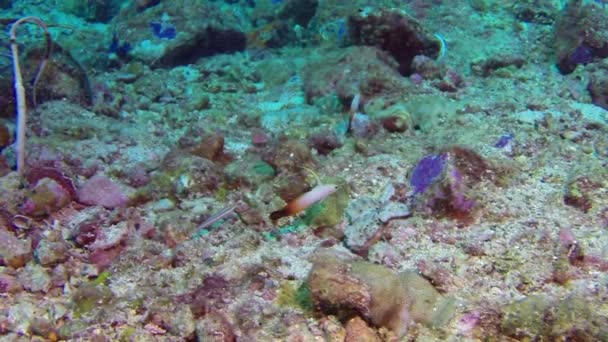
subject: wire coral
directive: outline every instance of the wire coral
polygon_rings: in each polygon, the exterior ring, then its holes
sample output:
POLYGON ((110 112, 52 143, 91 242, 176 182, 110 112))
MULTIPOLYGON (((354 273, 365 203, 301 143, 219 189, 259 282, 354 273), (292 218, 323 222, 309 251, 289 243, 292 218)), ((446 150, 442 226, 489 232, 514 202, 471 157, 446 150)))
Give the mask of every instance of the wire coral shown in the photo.
POLYGON ((46 46, 45 55, 40 64, 36 73, 33 83, 33 102, 36 106, 36 87, 42 73, 51 54, 53 43, 47 26, 44 21, 37 17, 29 16, 15 21, 12 25, 10 32, 10 43, 12 56, 15 94, 17 102, 17 137, 16 142, 17 168, 18 174, 23 174, 25 167, 25 135, 27 108, 26 104, 25 93, 19 60, 17 37, 16 30, 23 23, 33 23, 39 26, 43 29, 46 41, 46 46))

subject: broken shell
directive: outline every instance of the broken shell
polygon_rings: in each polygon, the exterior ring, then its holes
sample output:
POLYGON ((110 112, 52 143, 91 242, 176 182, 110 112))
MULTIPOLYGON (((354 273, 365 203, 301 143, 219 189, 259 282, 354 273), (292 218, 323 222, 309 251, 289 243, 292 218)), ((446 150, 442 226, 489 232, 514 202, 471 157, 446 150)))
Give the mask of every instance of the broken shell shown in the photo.
POLYGON ((14 215, 11 222, 14 227, 21 230, 29 230, 31 227, 32 220, 29 216, 19 215, 14 215))

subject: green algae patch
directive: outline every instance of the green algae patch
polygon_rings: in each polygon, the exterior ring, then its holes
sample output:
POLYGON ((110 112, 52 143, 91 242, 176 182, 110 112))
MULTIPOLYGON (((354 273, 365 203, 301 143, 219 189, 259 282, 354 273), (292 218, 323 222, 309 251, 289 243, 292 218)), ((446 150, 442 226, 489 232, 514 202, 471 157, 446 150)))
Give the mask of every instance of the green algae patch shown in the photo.
POLYGON ((110 272, 106 271, 104 271, 100 273, 96 279, 91 282, 94 285, 107 285, 110 276, 110 272))
POLYGON ((253 165, 253 171, 258 175, 265 177, 273 177, 276 173, 273 167, 269 164, 263 161, 259 161, 253 165))
POLYGON ((76 290, 72 296, 74 318, 79 318, 92 312, 94 309, 108 305, 114 298, 114 296, 111 290, 105 286, 99 285, 92 283, 82 285, 78 290, 76 290))
POLYGON ((296 281, 285 281, 280 285, 276 300, 277 305, 284 307, 298 308, 308 315, 312 315, 313 311, 313 304, 310 289, 304 284, 298 286, 296 281))

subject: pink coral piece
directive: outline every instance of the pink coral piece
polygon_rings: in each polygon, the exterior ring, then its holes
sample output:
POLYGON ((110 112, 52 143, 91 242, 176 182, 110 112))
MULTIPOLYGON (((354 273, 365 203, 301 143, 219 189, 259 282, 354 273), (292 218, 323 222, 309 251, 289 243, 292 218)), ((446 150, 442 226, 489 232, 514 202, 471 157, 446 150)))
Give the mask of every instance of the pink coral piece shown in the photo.
POLYGON ((78 191, 78 201, 87 205, 95 205, 102 206, 109 209, 115 208, 124 205, 128 202, 128 198, 124 193, 120 186, 106 176, 97 174, 85 182, 85 183, 78 191))

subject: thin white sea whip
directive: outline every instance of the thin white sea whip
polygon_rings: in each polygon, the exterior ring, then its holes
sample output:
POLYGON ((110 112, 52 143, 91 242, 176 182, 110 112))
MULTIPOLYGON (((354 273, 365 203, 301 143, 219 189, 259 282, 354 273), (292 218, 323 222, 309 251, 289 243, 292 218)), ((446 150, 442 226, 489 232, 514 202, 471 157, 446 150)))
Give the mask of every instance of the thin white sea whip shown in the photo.
POLYGON ((16 148, 17 170, 20 175, 23 175, 25 168, 25 157, 26 123, 27 111, 25 94, 19 61, 16 31, 19 25, 26 22, 37 24, 43 29, 47 43, 45 56, 41 62, 37 71, 33 84, 33 102, 36 106, 36 87, 46 63, 50 57, 52 46, 52 40, 46 24, 38 17, 29 16, 20 19, 13 23, 10 32, 10 41, 12 56, 14 79, 14 86, 17 103, 17 128, 16 148))

